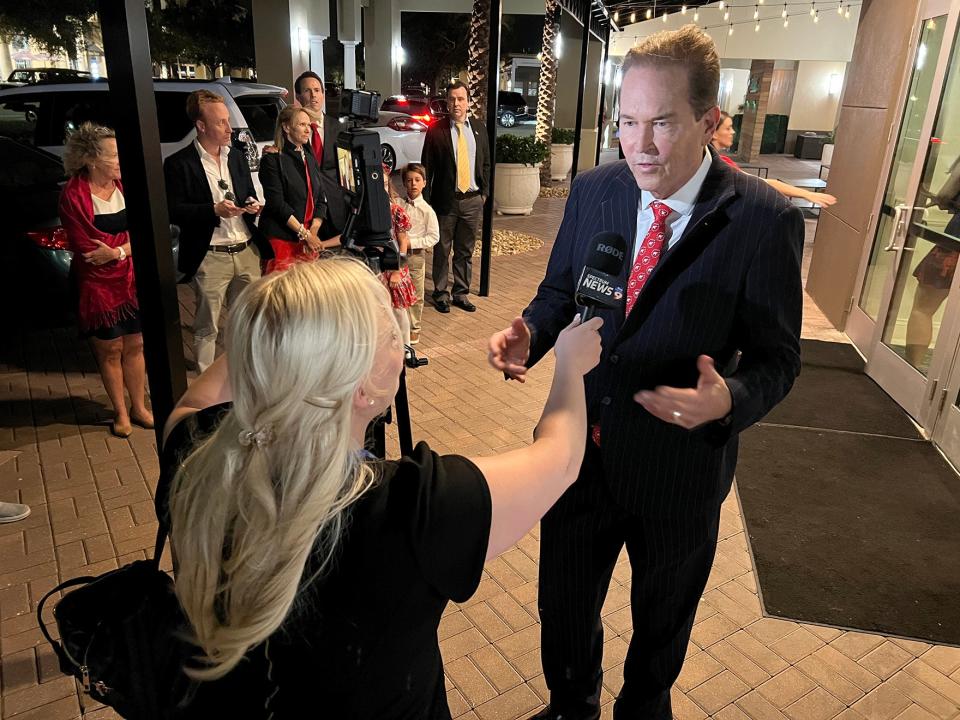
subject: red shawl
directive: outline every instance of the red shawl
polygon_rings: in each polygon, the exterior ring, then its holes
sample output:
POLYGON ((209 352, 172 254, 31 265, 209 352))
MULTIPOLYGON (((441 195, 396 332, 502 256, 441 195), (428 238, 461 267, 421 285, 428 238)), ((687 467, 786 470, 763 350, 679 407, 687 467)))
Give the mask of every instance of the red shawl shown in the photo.
MULTIPOLYGON (((123 319, 133 316, 138 307, 132 261, 128 259, 99 265, 89 264, 81 255, 99 247, 93 240, 98 240, 114 249, 130 241, 127 231, 114 235, 101 232, 93 224, 94 212, 90 186, 86 178, 74 176, 67 182, 62 191, 59 206, 60 219, 67 235, 69 248, 73 252, 72 269, 78 281, 79 293, 78 319, 82 331, 87 332, 114 325, 123 319)), ((116 181, 117 191, 124 192, 120 181, 116 181)))

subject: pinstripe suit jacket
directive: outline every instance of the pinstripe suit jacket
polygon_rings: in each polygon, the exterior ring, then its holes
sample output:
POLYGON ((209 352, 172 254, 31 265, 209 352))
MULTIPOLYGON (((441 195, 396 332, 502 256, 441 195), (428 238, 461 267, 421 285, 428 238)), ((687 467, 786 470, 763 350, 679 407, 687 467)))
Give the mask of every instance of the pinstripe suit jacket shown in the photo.
MULTIPOLYGON (((630 512, 642 515, 686 515, 712 511, 730 490, 736 459, 738 433, 759 420, 786 395, 800 369, 799 344, 802 298, 800 269, 804 229, 801 212, 759 178, 730 168, 715 156, 684 234, 661 258, 629 316, 622 309, 601 311, 603 351, 600 363, 585 379, 589 421, 601 423, 603 472, 615 500, 630 512), (692 431, 658 420, 632 399, 635 392, 659 386, 695 387, 698 377, 695 360, 701 353, 713 357, 731 392, 734 408, 726 423, 714 422, 692 431)), ((619 232, 631 247, 635 240, 640 189, 624 160, 577 174, 544 278, 524 317, 532 333, 530 367, 546 353, 575 312, 574 289, 597 232, 619 232)), ((620 277, 624 288, 631 269, 628 260, 620 277)))

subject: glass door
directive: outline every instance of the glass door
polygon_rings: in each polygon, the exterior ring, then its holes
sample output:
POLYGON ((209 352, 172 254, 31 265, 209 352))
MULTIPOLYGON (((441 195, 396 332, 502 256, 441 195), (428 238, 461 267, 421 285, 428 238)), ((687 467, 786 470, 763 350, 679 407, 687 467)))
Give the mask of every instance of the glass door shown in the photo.
MULTIPOLYGON (((857 307, 875 320, 867 371, 931 436, 938 418, 940 380, 951 369, 957 345, 956 331, 952 326, 954 302, 948 302, 954 292, 957 260, 960 251, 960 59, 954 48, 957 12, 921 16, 914 67, 888 185, 880 210, 880 220, 857 307)), ((946 10, 941 2, 927 2, 926 7, 936 11, 946 10)))

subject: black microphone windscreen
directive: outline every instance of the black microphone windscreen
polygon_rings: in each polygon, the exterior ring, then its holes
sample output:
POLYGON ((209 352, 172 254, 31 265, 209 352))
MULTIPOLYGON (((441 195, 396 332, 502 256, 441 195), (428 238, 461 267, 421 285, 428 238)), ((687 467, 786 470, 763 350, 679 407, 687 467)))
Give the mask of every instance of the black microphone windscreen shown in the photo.
POLYGON ((615 276, 619 275, 623 267, 626 251, 626 242, 620 234, 612 232, 602 232, 595 235, 589 242, 590 253, 586 259, 585 265, 604 273, 615 276))

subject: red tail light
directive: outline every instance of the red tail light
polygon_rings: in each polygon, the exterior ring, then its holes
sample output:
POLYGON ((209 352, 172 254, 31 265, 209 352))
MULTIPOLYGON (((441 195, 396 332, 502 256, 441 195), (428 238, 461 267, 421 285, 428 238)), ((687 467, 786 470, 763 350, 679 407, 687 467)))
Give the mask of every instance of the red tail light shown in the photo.
POLYGON ((416 115, 412 115, 413 118, 423 123, 428 126, 435 122, 437 118, 430 114, 420 114, 416 115))
POLYGON ((392 129, 398 131, 413 131, 422 132, 428 130, 427 125, 418 119, 411 117, 396 117, 388 122, 387 126, 392 129))
POLYGON ((38 246, 45 249, 62 250, 69 250, 66 231, 60 226, 26 232, 27 237, 38 246))

